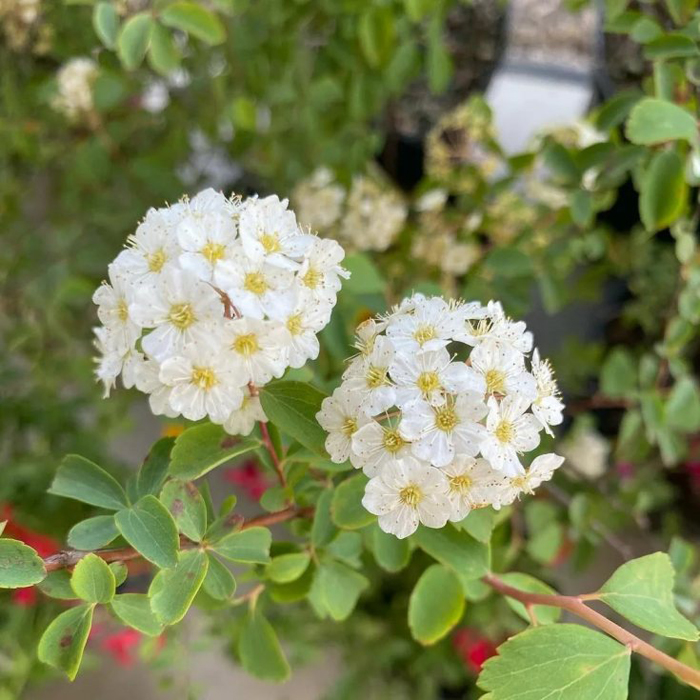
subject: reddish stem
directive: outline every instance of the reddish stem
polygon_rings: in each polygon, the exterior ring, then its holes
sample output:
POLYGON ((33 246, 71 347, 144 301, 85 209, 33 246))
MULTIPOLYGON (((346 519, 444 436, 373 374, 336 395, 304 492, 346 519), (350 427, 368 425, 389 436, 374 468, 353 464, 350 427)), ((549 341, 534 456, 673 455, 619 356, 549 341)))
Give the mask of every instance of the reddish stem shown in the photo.
POLYGON ((287 482, 281 462, 271 439, 267 425, 264 421, 260 421, 259 425, 263 443, 269 453, 282 488, 286 488, 287 482))

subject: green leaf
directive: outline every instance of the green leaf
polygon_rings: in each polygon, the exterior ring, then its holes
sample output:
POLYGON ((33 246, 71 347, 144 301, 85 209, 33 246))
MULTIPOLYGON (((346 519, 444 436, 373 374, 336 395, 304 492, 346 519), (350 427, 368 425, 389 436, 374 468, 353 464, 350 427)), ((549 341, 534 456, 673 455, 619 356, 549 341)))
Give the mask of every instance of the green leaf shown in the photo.
POLYGON ((140 65, 147 51, 154 22, 150 13, 142 12, 131 16, 122 26, 117 39, 117 51, 122 63, 127 70, 133 70, 140 65))
POLYGON ((292 381, 278 381, 267 385, 260 390, 260 398, 263 410, 271 422, 275 424, 279 429, 306 447, 326 457, 325 446, 326 434, 316 420, 315 415, 321 410, 321 402, 327 397, 325 393, 308 384, 292 381))
POLYGON ((0 588, 18 588, 32 586, 42 581, 47 574, 43 561, 38 555, 34 549, 17 540, 2 538, 0 542, 0 588))
POLYGON ((87 602, 95 604, 99 603, 104 604, 109 603, 115 595, 116 584, 114 575, 106 562, 94 553, 90 553, 83 557, 74 568, 71 579, 71 586, 76 595, 87 602))
POLYGON ((581 625, 569 624, 554 624, 529 629, 511 638, 499 647, 497 655, 486 662, 476 684, 485 691, 490 691, 489 700, 627 700, 631 650, 608 637, 581 625))
POLYGON ((424 571, 410 595, 408 614, 408 622, 413 638, 425 645, 431 645, 443 638, 461 619, 465 606, 464 595, 460 581, 453 571, 439 564, 434 564, 424 571))
POLYGON ((98 2, 94 7, 92 16, 93 26, 98 37, 107 48, 111 49, 115 49, 119 27, 119 17, 115 8, 111 2, 98 2))
POLYGON ((361 594, 369 585, 369 581, 363 576, 344 564, 333 561, 323 561, 316 573, 318 589, 326 609, 333 620, 340 621, 347 619, 352 612, 361 594))
POLYGON ((358 529, 376 521, 376 516, 367 511, 361 503, 368 479, 364 474, 359 473, 340 483, 334 492, 331 504, 331 513, 333 521, 338 527, 349 529, 358 529))
POLYGON ((385 280, 376 266, 368 256, 362 253, 356 253, 346 257, 343 262, 343 265, 351 274, 350 278, 343 285, 344 290, 358 295, 384 292, 385 280))
POLYGON ((187 33, 211 45, 221 44, 226 38, 225 28, 218 16, 203 6, 194 2, 178 1, 166 7, 160 14, 160 19, 164 24, 187 33))
POLYGON ((173 517, 180 531, 191 540, 198 542, 203 538, 207 528, 207 515, 205 502, 198 490, 193 483, 176 480, 170 480, 165 485, 161 493, 160 500, 173 517))
POLYGON ((700 429, 700 391, 695 381, 690 377, 685 377, 678 380, 671 391, 666 404, 666 422, 669 427, 684 432, 691 433, 700 429))
POLYGON ((95 506, 111 510, 118 510, 129 504, 123 489, 115 479, 96 464, 78 455, 71 454, 64 457, 58 469, 48 493, 80 501, 95 506))
POLYGON ((109 567, 113 574, 115 578, 116 587, 119 588, 126 580, 128 576, 128 568, 125 562, 120 561, 116 561, 109 564, 109 567))
POLYGON ((441 40, 429 41, 426 62, 426 67, 429 85, 432 92, 438 94, 444 92, 448 87, 454 71, 453 61, 447 49, 441 40))
POLYGON ((158 72, 163 75, 169 75, 179 67, 181 56, 170 31, 161 25, 155 24, 152 30, 148 56, 149 63, 158 72))
POLYGON ((624 563, 611 577, 600 590, 600 599, 635 625, 664 636, 694 641, 700 638, 696 627, 676 610, 673 594, 675 573, 670 559, 666 553, 658 552, 624 563))
POLYGON ((284 554, 274 557, 266 569, 266 576, 273 581, 277 583, 288 583, 295 580, 301 576, 308 567, 310 560, 310 555, 305 552, 284 554))
POLYGON ((223 557, 232 561, 243 563, 266 564, 270 562, 269 552, 271 543, 271 532, 265 527, 253 527, 241 531, 230 533, 211 545, 211 549, 223 557))
POLYGON ((157 619, 151 609, 149 598, 147 594, 128 593, 116 595, 111 603, 111 607, 116 616, 125 624, 148 636, 156 637, 161 635, 163 631, 163 626, 157 619))
POLYGON ((185 616, 205 578, 207 573, 209 560, 206 551, 194 550, 181 551, 177 567, 161 570, 152 581, 148 595, 151 602, 151 608, 158 621, 165 625, 171 625, 177 623, 185 616))
POLYGON ((592 194, 585 190, 577 190, 573 192, 571 200, 571 215, 574 222, 581 227, 589 227, 593 218, 593 201, 592 194))
POLYGON ((256 610, 250 610, 247 615, 242 626, 238 643, 238 652, 243 668, 254 676, 260 679, 277 682, 283 682, 289 678, 291 671, 289 665, 280 645, 276 634, 273 628, 264 616, 256 610))
POLYGON ((490 507, 486 507, 473 510, 459 523, 456 526, 468 533, 474 538, 480 542, 487 544, 490 542, 491 535, 497 523, 499 513, 490 507))
POLYGON ((258 447, 260 443, 254 439, 247 438, 241 439, 228 435, 221 426, 210 423, 206 423, 186 430, 176 439, 171 455, 170 474, 177 478, 185 480, 193 480, 199 478, 213 469, 237 457, 258 447))
POLYGON ((47 628, 39 641, 38 650, 38 656, 39 660, 65 673, 70 680, 74 680, 78 672, 91 627, 94 607, 86 604, 74 607, 60 614, 47 628))
POLYGON ((361 15, 357 29, 361 50, 369 65, 376 68, 387 62, 392 54, 396 36, 396 30, 395 19, 390 7, 372 7, 361 15))
POLYGON ((48 573, 46 577, 38 586, 41 591, 49 597, 61 600, 76 600, 76 595, 71 586, 70 580, 71 576, 70 572, 64 569, 60 569, 48 573))
POLYGON ((139 498, 148 495, 158 495, 166 478, 170 461, 170 457, 173 446, 175 442, 175 438, 171 437, 164 437, 157 441, 152 447, 138 473, 136 489, 139 498))
POLYGON ((655 154, 642 179, 639 204, 640 216, 647 230, 652 231, 657 231, 667 227, 675 221, 683 212, 687 204, 687 185, 685 181, 684 166, 683 160, 677 152, 670 150, 655 154))
POLYGON ((329 543, 335 535, 337 530, 331 518, 331 504, 333 496, 333 490, 327 489, 322 492, 317 502, 311 532, 311 541, 315 548, 321 547, 329 543))
POLYGON ((67 536, 67 541, 70 547, 80 550, 94 550, 105 546, 111 543, 119 534, 115 522, 114 515, 102 515, 86 519, 78 523, 72 527, 67 536))
POLYGON ((205 592, 213 598, 217 600, 229 600, 234 594, 237 586, 236 581, 231 571, 221 562, 215 557, 208 553, 209 563, 207 573, 202 585, 205 592))
POLYGON ((697 139, 697 127, 695 118, 691 113, 675 104, 664 100, 653 98, 644 98, 633 107, 626 124, 626 134, 631 142, 643 145, 651 145, 673 140, 686 140, 694 144, 697 139))
POLYGON ((387 571, 394 573, 404 569, 410 560, 411 552, 408 539, 400 539, 381 530, 381 527, 375 525, 372 530, 372 545, 375 559, 380 567, 387 571))
POLYGON ((607 396, 614 397, 625 397, 634 392, 637 386, 637 370, 636 363, 629 351, 621 347, 616 347, 607 355, 601 371, 600 386, 601 392, 607 396))
MULTIPOLYGON (((527 574, 515 572, 498 575, 503 582, 512 587, 524 592, 540 594, 555 594, 556 591, 543 582, 527 574)), ((561 610, 555 607, 540 605, 534 605, 533 610, 535 618, 539 624, 549 624, 557 622, 561 615, 561 610)), ((506 602, 516 614, 517 614, 528 623, 532 622, 524 604, 517 600, 506 596, 506 602)))
POLYGON ((117 528, 126 541, 131 545, 145 558, 160 568, 174 567, 178 562, 179 537, 175 522, 166 508, 151 494, 140 499, 133 507, 119 511, 115 517, 117 528))
POLYGON ((682 34, 666 34, 647 43, 644 50, 646 57, 652 59, 664 59, 690 57, 696 57, 700 52, 694 40, 682 34))
POLYGON ((486 545, 475 540, 465 532, 455 530, 452 526, 449 525, 441 529, 432 529, 421 526, 412 537, 420 548, 439 562, 453 569, 462 579, 467 580, 481 577, 488 572, 490 560, 489 549, 486 545))

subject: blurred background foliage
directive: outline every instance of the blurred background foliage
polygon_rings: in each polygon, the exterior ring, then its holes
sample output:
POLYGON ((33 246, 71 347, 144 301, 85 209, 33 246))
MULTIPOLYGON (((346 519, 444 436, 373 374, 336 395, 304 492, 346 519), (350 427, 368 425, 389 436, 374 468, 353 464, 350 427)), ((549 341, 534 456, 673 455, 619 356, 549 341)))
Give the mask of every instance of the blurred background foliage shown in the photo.
MULTIPOLYGON (((695 123, 700 79, 700 24, 696 0, 606 1, 602 93, 587 119, 542 133, 523 154, 509 155, 501 148, 487 103, 480 97, 504 49, 507 5, 496 0, 268 0, 45 2, 38 0, 0 0, 0 228, 3 244, 0 250, 0 454, 4 468, 0 499, 26 537, 47 536, 49 550, 84 513, 44 493, 61 455, 75 451, 119 470, 119 443, 134 429, 129 407, 139 399, 122 390, 105 403, 93 379, 91 353, 92 295, 115 252, 148 209, 210 185, 226 191, 289 194, 301 222, 344 243, 353 277, 345 286, 318 361, 298 374, 327 388, 338 382, 354 326, 369 314, 384 311, 411 289, 481 300, 500 299, 512 315, 527 318, 546 354, 551 354, 569 407, 569 419, 560 437, 568 465, 544 498, 532 499, 508 519, 495 516, 482 525, 493 536, 495 561, 550 579, 564 566, 585 573, 602 546, 620 560, 645 547, 671 548, 686 614, 697 617, 696 516, 700 500, 700 392, 697 385, 700 272, 697 243, 700 154, 695 123)), ((417 556, 400 578, 374 570, 372 593, 342 628, 315 621, 307 606, 286 606, 273 620, 302 660, 322 641, 351 648, 353 661, 335 698, 355 697, 368 677, 377 696, 424 698, 477 696, 470 683, 480 658, 521 623, 500 599, 470 609, 462 635, 428 650, 417 647, 404 628, 406 599, 425 564, 417 556)), ((17 697, 37 666, 28 651, 50 615, 49 602, 29 605, 7 595, 0 611, 0 697, 17 697)), ((635 672, 634 699, 691 697, 673 681, 635 672)), ((337 547, 350 562, 360 556, 361 541, 349 536, 337 547)), ((695 660, 693 648, 667 641, 668 651, 695 660)), ((213 633, 236 635, 227 617, 213 623, 213 633)), ((477 586, 473 601, 487 597, 477 586)))

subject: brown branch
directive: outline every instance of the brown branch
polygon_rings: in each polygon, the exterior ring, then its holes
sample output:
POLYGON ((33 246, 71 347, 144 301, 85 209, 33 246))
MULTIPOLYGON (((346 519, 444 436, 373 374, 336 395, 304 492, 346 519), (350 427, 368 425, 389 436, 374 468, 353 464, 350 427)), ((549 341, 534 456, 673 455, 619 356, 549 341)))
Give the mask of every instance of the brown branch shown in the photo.
MULTIPOLYGON (((633 651, 663 667, 694 688, 700 689, 700 672, 662 652, 585 604, 582 596, 568 596, 556 594, 541 594, 525 592, 510 586, 492 574, 487 574, 482 580, 498 592, 521 602, 526 606, 541 605, 556 607, 566 610, 603 631, 633 651)), ((591 596, 585 596, 588 600, 591 596)))
MULTIPOLYGON (((93 552, 78 550, 65 550, 49 556, 44 559, 44 563, 47 573, 66 568, 71 568, 89 553, 94 553, 108 563, 115 562, 125 562, 141 558, 140 554, 132 547, 117 548, 97 550, 93 552)), ((303 508, 290 507, 281 511, 262 515, 249 519, 242 524, 239 529, 243 530, 258 526, 272 526, 299 517, 309 517, 313 512, 313 508, 309 507, 303 508)), ((200 546, 200 544, 183 537, 180 544, 182 549, 190 549, 200 546)))
POLYGON ((566 413, 573 415, 595 409, 626 409, 635 405, 635 402, 627 399, 606 397, 598 394, 595 394, 589 398, 567 403, 565 410, 566 413))
POLYGON ((269 453, 282 488, 286 488, 287 483, 283 468, 274 446, 272 442, 266 422, 260 420, 259 425, 263 444, 269 453))

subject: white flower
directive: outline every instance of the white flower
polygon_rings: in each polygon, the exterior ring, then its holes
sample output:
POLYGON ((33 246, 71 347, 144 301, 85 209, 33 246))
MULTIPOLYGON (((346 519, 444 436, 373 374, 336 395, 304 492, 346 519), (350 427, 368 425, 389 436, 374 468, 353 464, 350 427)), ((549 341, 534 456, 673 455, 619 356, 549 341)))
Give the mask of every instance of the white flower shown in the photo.
POLYGON ((388 338, 381 336, 376 339, 370 353, 365 357, 361 357, 349 367, 343 375, 344 387, 349 391, 357 392, 363 396, 368 414, 375 415, 384 411, 394 405, 395 399, 395 387, 391 384, 388 374, 389 369, 394 357, 394 348, 392 343, 388 338))
POLYGON ((462 362, 452 362, 448 350, 442 349, 414 354, 397 354, 389 369, 389 373, 396 386, 396 405, 402 408, 405 404, 421 399, 433 405, 441 405, 445 403, 445 392, 455 393, 470 391, 483 394, 486 388, 484 378, 462 362))
POLYGON ((444 405, 434 407, 421 400, 403 406, 403 417, 399 427, 401 435, 408 440, 413 441, 412 450, 415 456, 437 467, 444 467, 454 460, 455 453, 474 457, 479 451, 479 446, 484 434, 484 428, 479 422, 488 412, 480 394, 468 391, 449 399, 444 405))
POLYGON ((382 472, 386 466, 411 457, 410 445, 402 436, 399 429, 395 426, 389 425, 384 426, 373 420, 360 427, 352 436, 350 460, 354 467, 361 468, 368 476, 373 477, 382 472))
POLYGON ((332 396, 324 399, 321 405, 321 409, 316 415, 316 419, 323 429, 327 431, 328 435, 325 442, 325 447, 332 461, 336 463, 344 463, 350 456, 352 436, 372 419, 363 410, 363 396, 357 392, 351 392, 339 387, 333 392, 332 396))
POLYGON ((531 414, 525 414, 529 406, 528 400, 516 394, 505 397, 500 403, 492 396, 488 403, 489 411, 486 423, 488 433, 482 440, 480 446, 481 452, 494 468, 508 476, 517 476, 524 471, 518 454, 535 449, 540 441, 539 431, 541 427, 537 419, 531 414))
POLYGON ((334 181, 333 173, 327 168, 322 167, 316 170, 310 177, 303 181, 295 188, 292 199, 297 210, 299 222, 315 231, 325 231, 335 224, 340 217, 343 203, 346 195, 345 189, 334 181))
POLYGON ((393 343, 397 351, 404 352, 420 352, 440 349, 448 345, 456 330, 454 316, 447 303, 439 297, 424 300, 411 312, 404 312, 394 316, 393 321, 387 328, 386 333, 393 343))
POLYGON ((232 435, 241 435, 246 436, 250 434, 254 428, 256 422, 267 422, 267 418, 263 410, 258 396, 253 396, 247 393, 243 396, 243 401, 240 407, 232 412, 223 424, 224 431, 232 435))
POLYGON ((89 114, 94 109, 93 94, 93 86, 99 72, 98 66, 93 59, 82 57, 69 59, 57 72, 57 80, 58 94, 53 98, 52 106, 58 111, 63 113, 69 119, 75 121, 89 114))
POLYGON ((487 393, 500 395, 517 394, 531 401, 535 399, 537 392, 535 379, 525 368, 524 356, 510 345, 500 344, 492 340, 483 342, 474 348, 470 356, 472 367, 484 378, 487 393))
POLYGON ((453 339, 474 346, 487 340, 510 345, 521 353, 527 353, 532 349, 533 341, 532 334, 526 330, 526 324, 522 322, 515 322, 508 318, 499 302, 490 301, 485 308, 474 305, 465 305, 456 311, 456 316, 460 319, 459 328, 453 339))
POLYGON ((493 502, 494 507, 497 511, 503 506, 510 505, 522 493, 532 494, 542 483, 551 479, 554 473, 564 461, 564 457, 552 453, 548 453, 535 458, 526 472, 506 479, 500 487, 498 495, 493 502))
POLYGON ((591 427, 578 425, 562 444, 562 451, 567 461, 576 472, 590 479, 595 479, 603 475, 607 468, 607 463, 610 452, 610 446, 608 442, 598 431, 591 427))
POLYGON ((250 199, 243 208, 240 217, 240 236, 246 254, 251 260, 263 262, 288 270, 297 270, 300 261, 314 241, 314 237, 300 232, 298 228, 295 214, 287 209, 288 199, 281 200, 275 194, 261 199, 250 199))
POLYGON ((282 336, 278 324, 249 318, 242 318, 228 321, 222 332, 222 340, 224 345, 229 351, 235 370, 239 375, 243 383, 252 382, 260 387, 275 377, 280 377, 285 371, 285 355, 281 342, 282 336))
POLYGON ((335 240, 314 238, 298 273, 298 278, 302 285, 309 289, 314 296, 320 300, 334 304, 337 293, 341 287, 341 278, 348 278, 351 274, 340 265, 345 255, 343 248, 335 240))
POLYGON ((549 360, 541 360, 537 349, 533 351, 531 371, 536 383, 536 396, 531 407, 532 412, 549 435, 553 435, 553 432, 549 426, 562 424, 563 418, 562 414, 564 406, 559 397, 559 391, 549 360))
POLYGON ((467 456, 459 455, 443 471, 447 479, 449 488, 448 495, 451 506, 449 521, 459 522, 465 518, 471 510, 487 506, 497 501, 507 477, 495 471, 486 459, 476 459, 467 456))
POLYGON ((97 313, 99 318, 111 337, 113 348, 122 355, 134 346, 141 333, 141 327, 133 321, 129 312, 129 305, 133 298, 133 289, 118 272, 118 268, 111 264, 108 268, 110 284, 104 283, 94 292, 92 300, 98 307, 97 313))
POLYGON ((142 338, 142 349, 150 356, 159 361, 176 354, 180 354, 187 345, 211 345, 214 341, 214 331, 210 321, 222 315, 222 304, 211 287, 200 281, 191 273, 173 269, 166 272, 160 280, 152 286, 144 286, 138 289, 129 311, 135 322, 146 328, 154 329, 142 338))
POLYGON ((438 211, 443 209, 448 199, 448 192, 443 189, 436 188, 423 193, 416 202, 415 207, 418 212, 425 212, 438 211))
POLYGON ((140 365, 136 375, 136 387, 141 391, 149 395, 149 404, 154 415, 164 415, 171 418, 178 416, 179 412, 173 409, 170 404, 169 400, 172 389, 160 381, 160 364, 154 360, 147 360, 140 365))
POLYGON ((217 266, 214 279, 217 286, 227 293, 234 305, 242 315, 261 320, 274 309, 291 308, 290 295, 288 291, 294 280, 294 273, 266 263, 262 260, 255 261, 238 254, 234 259, 221 261, 217 266))
POLYGON ((163 362, 160 369, 159 379, 164 384, 171 387, 169 402, 172 408, 189 420, 200 420, 207 416, 215 423, 223 424, 233 411, 241 406, 243 399, 243 393, 241 389, 247 382, 241 383, 241 377, 231 359, 231 353, 219 348, 214 349, 190 344, 182 350, 182 355, 170 357, 163 362))
POLYGON ((450 510, 450 505, 447 495, 447 485, 445 477, 441 471, 420 463, 413 459, 409 458, 389 464, 380 475, 370 480, 366 487, 362 503, 369 512, 378 515, 378 524, 382 530, 402 539, 412 534, 420 523, 432 528, 439 528, 445 526, 450 510))

